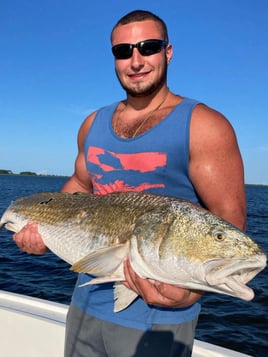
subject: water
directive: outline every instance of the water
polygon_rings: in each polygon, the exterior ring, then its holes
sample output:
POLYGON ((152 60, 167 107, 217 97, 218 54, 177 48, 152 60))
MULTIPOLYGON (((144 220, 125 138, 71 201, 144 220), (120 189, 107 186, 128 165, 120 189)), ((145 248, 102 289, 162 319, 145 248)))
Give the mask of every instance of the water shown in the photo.
MULTIPOLYGON (((268 291, 267 276, 268 270, 267 268, 248 284, 254 289, 256 296, 253 301, 247 302, 231 297, 218 294, 208 293, 203 297, 202 310, 200 315, 196 333, 196 338, 258 357, 265 357, 268 353, 268 291)), ((0 233, 0 289, 69 304, 76 278, 76 274, 69 270, 69 266, 51 253, 41 256, 35 256, 20 252, 12 240, 12 233, 2 229, 0 233)), ((0 216, 13 199, 36 192, 49 191, 59 191, 67 178, 49 177, 15 176, 0 175, 0 216)), ((248 209, 248 234, 252 237, 268 252, 268 186, 246 186, 248 209)))

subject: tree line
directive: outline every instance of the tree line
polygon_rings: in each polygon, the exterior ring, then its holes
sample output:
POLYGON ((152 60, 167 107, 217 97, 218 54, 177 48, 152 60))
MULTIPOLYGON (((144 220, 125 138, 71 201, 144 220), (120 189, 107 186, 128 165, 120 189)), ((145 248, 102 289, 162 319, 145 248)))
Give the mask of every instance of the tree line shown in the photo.
MULTIPOLYGON (((10 170, 2 169, 1 169, 0 170, 0 174, 13 175, 15 174, 10 170)), ((34 172, 28 171, 22 171, 24 172, 20 172, 19 175, 27 175, 36 176, 38 175, 34 172)))

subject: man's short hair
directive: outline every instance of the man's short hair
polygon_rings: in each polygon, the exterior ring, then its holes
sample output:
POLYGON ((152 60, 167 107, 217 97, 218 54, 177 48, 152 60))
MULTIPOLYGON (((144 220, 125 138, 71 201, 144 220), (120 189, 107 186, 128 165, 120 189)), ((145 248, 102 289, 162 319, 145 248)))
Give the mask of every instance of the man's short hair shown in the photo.
POLYGON ((156 21, 159 25, 160 30, 162 34, 162 39, 168 42, 168 34, 167 27, 164 21, 158 16, 149 11, 143 10, 135 10, 123 16, 115 25, 112 30, 111 35, 111 42, 114 30, 119 26, 120 26, 135 22, 140 22, 148 20, 156 21))

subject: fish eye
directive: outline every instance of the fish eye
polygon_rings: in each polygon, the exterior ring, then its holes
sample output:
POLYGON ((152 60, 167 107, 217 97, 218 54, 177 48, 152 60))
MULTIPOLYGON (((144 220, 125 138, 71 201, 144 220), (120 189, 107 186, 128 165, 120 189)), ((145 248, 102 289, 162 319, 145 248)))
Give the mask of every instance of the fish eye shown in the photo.
POLYGON ((221 242, 224 241, 225 237, 224 233, 220 231, 215 231, 214 233, 213 231, 213 236, 215 241, 221 242))

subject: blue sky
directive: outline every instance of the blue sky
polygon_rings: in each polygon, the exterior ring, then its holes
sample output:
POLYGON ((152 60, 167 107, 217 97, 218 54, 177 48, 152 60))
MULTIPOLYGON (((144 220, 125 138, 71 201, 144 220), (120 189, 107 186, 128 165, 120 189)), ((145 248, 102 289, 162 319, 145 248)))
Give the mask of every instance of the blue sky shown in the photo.
POLYGON ((170 40, 174 48, 174 56, 170 65, 168 85, 173 92, 197 99, 222 112, 230 121, 235 129, 244 161, 246 182, 268 184, 268 43, 268 0, 191 0, 187 1, 175 0, 155 1, 104 0, 100 1, 88 0, 0 0, 0 169, 9 169, 16 173, 29 170, 39 173, 71 175, 73 171, 73 165, 77 150, 76 143, 77 132, 84 118, 92 111, 100 107, 124 98, 124 93, 116 79, 109 40, 111 28, 121 16, 135 9, 146 9, 154 12, 164 19, 168 25, 170 40))

